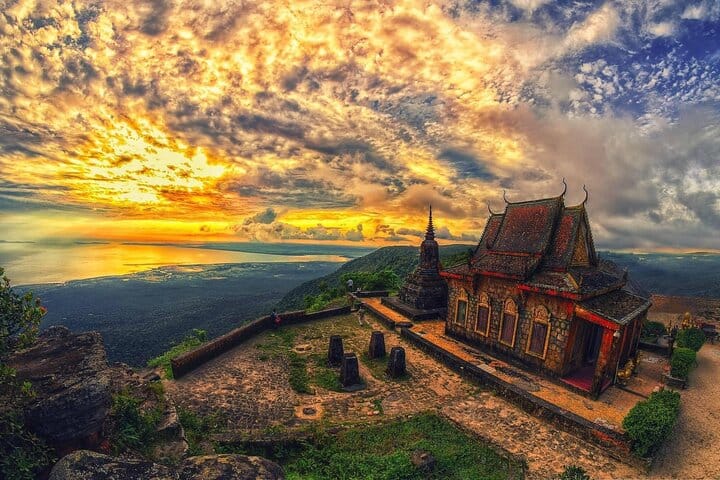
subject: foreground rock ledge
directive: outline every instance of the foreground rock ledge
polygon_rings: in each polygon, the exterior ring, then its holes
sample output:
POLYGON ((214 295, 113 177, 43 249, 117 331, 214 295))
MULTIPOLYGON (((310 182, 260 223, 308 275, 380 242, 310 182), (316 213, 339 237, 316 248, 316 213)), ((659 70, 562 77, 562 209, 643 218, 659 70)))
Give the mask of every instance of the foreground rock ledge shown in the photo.
POLYGON ((170 468, 147 461, 116 458, 86 450, 79 450, 64 457, 54 466, 50 475, 49 480, 122 480, 126 479, 143 480, 281 480, 285 478, 281 467, 275 463, 261 457, 238 455, 218 455, 191 457, 183 461, 178 467, 170 468))

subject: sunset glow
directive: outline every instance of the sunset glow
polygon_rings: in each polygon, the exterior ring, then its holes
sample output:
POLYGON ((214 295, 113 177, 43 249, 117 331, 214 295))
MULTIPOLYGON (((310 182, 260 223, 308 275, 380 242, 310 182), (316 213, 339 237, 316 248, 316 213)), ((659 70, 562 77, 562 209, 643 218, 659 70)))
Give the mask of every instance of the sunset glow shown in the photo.
POLYGON ((583 200, 582 184, 588 185, 595 238, 600 247, 647 249, 720 249, 720 119, 720 43, 710 32, 720 19, 717 2, 642 1, 532 2, 344 2, 285 1, 249 3, 231 1, 165 0, 157 1, 0 1, 0 48, 4 66, 0 78, 0 224, 3 240, 100 239, 127 241, 314 241, 416 244, 425 227, 428 204, 433 204, 440 240, 475 243, 487 217, 486 203, 501 209, 503 189, 512 201, 559 194, 563 176, 569 182, 568 205, 583 200))

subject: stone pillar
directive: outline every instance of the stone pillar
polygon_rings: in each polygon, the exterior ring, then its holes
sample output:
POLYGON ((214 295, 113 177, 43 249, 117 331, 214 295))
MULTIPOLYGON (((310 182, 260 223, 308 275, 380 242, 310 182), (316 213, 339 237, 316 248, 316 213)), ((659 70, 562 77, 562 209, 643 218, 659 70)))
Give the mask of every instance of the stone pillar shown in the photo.
POLYGON ((604 377, 608 367, 608 363, 613 356, 613 346, 614 340, 613 335, 614 331, 609 329, 603 329, 602 339, 598 356, 591 390, 591 394, 596 398, 601 393, 604 377))
POLYGON ((390 377, 394 378, 403 377, 406 373, 406 368, 405 351, 403 347, 392 347, 390 353, 388 364, 386 372, 390 377))
POLYGON ((344 352, 342 337, 338 335, 332 335, 329 342, 328 357, 328 364, 332 366, 340 366, 342 363, 344 352))
POLYGON ((353 353, 347 353, 343 356, 340 375, 340 380, 343 387, 349 387, 360 383, 359 366, 357 356, 353 353))
POLYGON ((373 359, 376 358, 381 358, 386 356, 386 352, 384 338, 384 334, 380 331, 373 331, 371 336, 369 348, 369 358, 373 359))

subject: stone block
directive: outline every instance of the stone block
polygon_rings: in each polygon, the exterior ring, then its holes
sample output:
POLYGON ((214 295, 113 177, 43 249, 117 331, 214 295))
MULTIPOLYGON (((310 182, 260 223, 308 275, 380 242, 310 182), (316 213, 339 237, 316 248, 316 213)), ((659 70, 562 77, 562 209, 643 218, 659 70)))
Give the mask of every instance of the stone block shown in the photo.
POLYGON ((392 347, 390 353, 387 369, 387 373, 390 377, 394 378, 403 377, 406 373, 406 362, 405 351, 403 347, 392 347))
POLYGON ((372 359, 377 358, 381 358, 386 356, 386 352, 383 332, 379 331, 373 331, 371 336, 368 355, 372 359))
POLYGON ((332 335, 329 342, 328 357, 328 363, 332 366, 340 366, 343 360, 344 352, 342 337, 338 335, 332 335))
POLYGON ((359 366, 358 359, 355 353, 347 353, 343 356, 340 375, 340 380, 343 387, 349 387, 360 384, 359 366))

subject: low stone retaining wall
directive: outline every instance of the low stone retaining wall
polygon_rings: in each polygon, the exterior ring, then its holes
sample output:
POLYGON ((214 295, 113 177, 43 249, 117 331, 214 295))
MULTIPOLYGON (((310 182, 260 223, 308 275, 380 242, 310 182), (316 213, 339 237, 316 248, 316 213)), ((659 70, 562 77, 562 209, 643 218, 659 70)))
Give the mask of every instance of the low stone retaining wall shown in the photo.
POLYGON ((572 434, 600 446, 612 457, 641 469, 649 469, 649 463, 633 455, 630 451, 630 440, 625 434, 592 422, 580 416, 561 408, 518 387, 505 381, 489 372, 475 365, 468 362, 425 339, 422 335, 407 328, 401 328, 401 335, 422 350, 435 357, 457 373, 471 380, 491 387, 500 395, 534 416, 551 421, 555 425, 572 434))
POLYGON ((377 291, 359 291, 353 292, 354 295, 359 298, 383 297, 388 297, 389 295, 389 291, 385 290, 381 290, 377 291))
MULTIPOLYGON (((264 316, 207 342, 195 349, 180 355, 171 360, 171 366, 175 379, 179 378, 206 362, 222 354, 258 334, 272 327, 272 321, 270 316, 264 316)), ((295 324, 328 317, 350 313, 350 306, 324 310, 312 313, 307 313, 303 311, 284 312, 279 314, 282 321, 282 325, 295 324)))

